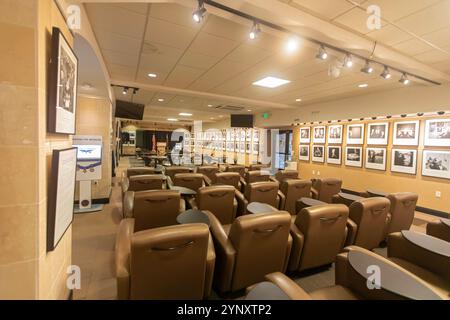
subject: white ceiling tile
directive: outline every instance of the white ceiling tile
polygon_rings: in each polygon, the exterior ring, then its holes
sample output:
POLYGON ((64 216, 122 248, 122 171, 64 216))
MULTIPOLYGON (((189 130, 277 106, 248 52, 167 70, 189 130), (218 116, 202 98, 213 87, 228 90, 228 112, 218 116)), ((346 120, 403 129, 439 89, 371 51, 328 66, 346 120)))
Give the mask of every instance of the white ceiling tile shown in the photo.
POLYGON ((378 5, 381 10, 381 17, 390 21, 394 21, 409 15, 426 8, 440 1, 441 0, 393 0, 373 0, 367 1, 364 5, 364 7, 368 7, 370 5, 378 5))
POLYGON ((187 66, 177 65, 166 80, 165 85, 170 87, 185 88, 190 84, 194 82, 204 71, 200 69, 188 67, 187 66))
POLYGON ((201 69, 205 70, 210 68, 217 63, 220 59, 221 58, 209 56, 192 52, 188 50, 183 56, 179 62, 180 65, 188 66, 189 67, 201 69))
POLYGON ((107 32, 100 29, 95 29, 95 32, 97 40, 101 49, 105 49, 121 53, 125 53, 131 55, 138 54, 141 47, 142 40, 137 39, 119 35, 114 33, 107 32))
POLYGON ((145 38, 146 42, 154 42, 162 44, 176 48, 184 50, 188 47, 194 38, 197 32, 197 30, 191 28, 187 28, 183 26, 165 21, 153 18, 149 18, 145 38))
POLYGON ((197 23, 192 19, 192 14, 195 8, 191 8, 179 5, 175 3, 151 3, 150 6, 150 17, 155 18, 160 20, 164 20, 171 23, 181 25, 190 28, 195 29, 199 29, 202 25, 197 23))
POLYGON ((237 62, 250 65, 258 63, 272 55, 272 53, 261 49, 257 47, 246 44, 242 44, 225 57, 225 61, 226 60, 237 62))
POLYGON ((204 32, 200 32, 196 39, 192 43, 189 49, 192 52, 206 55, 221 58, 225 56, 238 46, 238 42, 220 37, 215 36, 204 32))
POLYGON ((413 38, 413 39, 402 42, 395 45, 393 47, 403 53, 407 55, 411 55, 412 56, 428 51, 432 49, 432 47, 425 42, 416 38, 413 38))
MULTIPOLYGON (((335 22, 362 34, 366 34, 372 31, 367 26, 368 15, 365 11, 358 8, 355 8, 333 20, 335 22)), ((387 24, 383 21, 381 21, 382 26, 385 26, 387 24)))
POLYGON ((342 1, 316 0, 292 0, 292 5, 298 8, 304 8, 314 13, 319 16, 324 17, 328 19, 331 19, 335 17, 348 11, 354 7, 353 5, 346 1, 342 1))
POLYGON ((413 36, 396 27, 392 25, 386 25, 379 30, 373 31, 366 35, 371 38, 380 42, 387 45, 393 45, 397 43, 406 41, 414 37, 413 36))

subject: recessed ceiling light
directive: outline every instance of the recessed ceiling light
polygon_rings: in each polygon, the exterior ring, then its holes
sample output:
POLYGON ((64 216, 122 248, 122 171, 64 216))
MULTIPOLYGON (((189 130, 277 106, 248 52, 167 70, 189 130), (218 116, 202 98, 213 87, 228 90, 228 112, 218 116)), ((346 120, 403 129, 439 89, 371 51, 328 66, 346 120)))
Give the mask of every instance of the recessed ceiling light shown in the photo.
POLYGON ((360 88, 364 88, 368 87, 368 84, 361 84, 357 86, 360 88))
POLYGON ((294 101, 299 102, 303 101, 302 100, 301 98, 298 98, 294 101))
POLYGON ((223 115, 219 115, 219 118, 223 118, 223 115))
POLYGON ((291 37, 287 42, 285 46, 285 49, 286 53, 291 54, 298 50, 300 43, 298 37, 291 37))
POLYGON ((156 78, 157 76, 157 75, 153 73, 150 73, 149 72, 148 77, 152 78, 156 78))
POLYGON ((216 118, 212 117, 211 116, 210 120, 214 120, 216 118))
POLYGON ((179 113, 180 116, 192 116, 192 113, 179 113))
POLYGON ((213 105, 209 104, 208 103, 208 107, 213 107, 213 105))
POLYGON ((246 111, 250 112, 253 110, 249 109, 246 111))
POLYGON ((162 98, 159 98, 158 100, 159 102, 163 102, 166 101, 162 98))
POLYGON ((167 121, 176 122, 178 121, 178 119, 172 118, 168 118, 167 121))
POLYGON ((253 85, 269 88, 274 88, 290 83, 290 81, 274 77, 268 76, 270 77, 266 77, 253 83, 253 85))

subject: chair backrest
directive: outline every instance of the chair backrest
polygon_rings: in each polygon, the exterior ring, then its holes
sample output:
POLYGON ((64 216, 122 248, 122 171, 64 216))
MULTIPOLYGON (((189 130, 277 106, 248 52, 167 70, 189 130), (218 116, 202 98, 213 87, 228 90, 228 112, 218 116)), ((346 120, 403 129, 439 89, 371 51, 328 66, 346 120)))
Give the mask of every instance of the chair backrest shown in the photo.
POLYGON ((318 191, 319 195, 318 201, 319 200, 329 203, 332 203, 332 196, 338 194, 341 190, 342 184, 342 180, 333 178, 325 178, 323 179, 318 179, 314 183, 314 188, 318 191))
POLYGON ((233 223, 230 229, 229 238, 236 250, 236 255, 232 285, 232 291, 238 290, 263 280, 266 274, 283 270, 286 253, 289 234, 291 217, 289 213, 284 211, 280 211, 274 213, 239 216, 233 223))
POLYGON ((304 243, 300 261, 300 266, 299 270, 303 270, 328 264, 333 262, 337 254, 341 251, 346 235, 346 223, 348 218, 349 210, 345 205, 339 204, 328 204, 330 205, 315 206, 302 209, 298 214, 296 219, 295 224, 304 236, 304 243))
POLYGON ((129 178, 129 186, 128 191, 136 191, 155 190, 159 190, 164 189, 164 185, 165 181, 161 175, 134 175, 129 178))
POLYGON ((248 171, 256 171, 261 170, 265 168, 267 168, 267 166, 263 164, 252 164, 248 167, 248 171))
POLYGON ((217 166, 201 166, 197 167, 197 173, 200 173, 206 176, 212 181, 214 181, 215 177, 215 174, 219 172, 219 167, 217 166))
POLYGON ((215 178, 212 180, 215 184, 222 185, 229 185, 234 187, 239 190, 240 188, 240 181, 241 175, 237 172, 221 172, 215 174, 215 178))
POLYGON ((275 179, 280 183, 281 183, 286 179, 299 179, 299 175, 298 171, 294 170, 279 170, 275 175, 275 179))
POLYGON ((226 168, 226 172, 238 172, 242 178, 245 178, 245 166, 241 165, 228 165, 226 168))
POLYGON ((235 218, 237 206, 235 206, 235 188, 232 186, 211 186, 207 187, 203 187, 199 189, 196 197, 198 209, 201 210, 208 210, 212 212, 217 218, 221 224, 231 224, 235 218))
POLYGON ((280 190, 286 196, 285 203, 285 208, 283 208, 292 215, 297 214, 296 209, 296 203, 300 198, 305 197, 311 197, 311 188, 312 182, 308 180, 290 179, 285 179, 281 184, 280 190))
POLYGON ((173 166, 169 167, 166 167, 165 170, 165 174, 171 178, 172 180, 173 181, 176 174, 181 173, 187 173, 191 172, 189 168, 188 167, 178 166, 173 166))
POLYGON ((154 168, 146 167, 135 167, 133 168, 128 168, 127 171, 127 177, 131 177, 137 175, 146 175, 155 174, 155 170, 154 168))
POLYGON ((246 172, 245 182, 248 184, 256 182, 260 182, 269 181, 270 179, 270 175, 269 171, 259 170, 255 170, 257 171, 250 171, 246 172))
POLYGON ((414 193, 406 192, 404 193, 396 193, 390 194, 386 197, 390 200, 391 204, 390 208, 391 218, 388 228, 388 233, 396 232, 404 230, 409 230, 413 221, 414 217, 415 210, 418 199, 418 195, 414 193))
POLYGON ((135 192, 134 200, 133 213, 135 220, 135 230, 137 231, 177 224, 176 219, 180 211, 180 205, 181 197, 179 192, 170 190, 153 190, 151 191, 147 191, 135 192))
POLYGON ((247 185, 245 192, 245 196, 249 203, 254 202, 259 202, 268 204, 274 207, 278 206, 277 196, 278 194, 278 182, 269 181, 267 182, 258 182, 252 183, 247 185))
POLYGON ((358 225, 354 245, 371 250, 376 247, 378 247, 380 243, 383 239, 386 226, 386 220, 390 207, 390 203, 388 199, 381 197, 376 197, 372 198, 365 198, 354 202, 350 205, 349 212, 349 218, 358 225))
POLYGON ((209 237, 209 230, 206 224, 186 224, 153 229, 135 233, 132 237, 131 244, 130 271, 130 299, 203 299, 205 284, 206 262, 209 237))
POLYGON ((198 191, 198 189, 204 186, 203 174, 197 173, 176 173, 173 182, 175 186, 179 186, 184 187, 191 189, 195 191, 198 191))

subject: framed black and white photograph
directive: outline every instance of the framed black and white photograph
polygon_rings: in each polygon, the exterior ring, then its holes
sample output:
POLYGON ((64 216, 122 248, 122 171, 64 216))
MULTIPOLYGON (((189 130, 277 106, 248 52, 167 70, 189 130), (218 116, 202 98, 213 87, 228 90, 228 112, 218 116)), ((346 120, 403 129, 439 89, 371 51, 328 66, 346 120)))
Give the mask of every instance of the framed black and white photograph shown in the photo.
POLYGON ((355 124, 353 125, 348 125, 347 128, 347 137, 346 141, 347 145, 360 145, 364 144, 364 124, 355 124))
POLYGON ((419 137, 420 123, 419 121, 404 121, 402 122, 395 122, 394 125, 393 141, 393 145, 406 146, 417 146, 419 141, 419 137))
POLYGON ((77 148, 71 148, 63 150, 53 150, 51 173, 49 184, 49 194, 47 210, 47 251, 53 251, 71 224, 73 220, 76 175, 77 157, 77 148))
POLYGON ((423 150, 422 169, 422 176, 438 177, 436 178, 450 179, 450 151, 443 151, 427 150, 423 150))
POLYGON ((311 140, 310 135, 311 128, 309 127, 304 127, 300 128, 300 143, 310 143, 311 140))
POLYGON ((77 96, 78 74, 78 59, 59 28, 54 27, 52 32, 52 45, 51 60, 49 68, 48 101, 48 113, 47 122, 48 131, 52 133, 70 134, 74 135, 76 130, 75 124, 76 116, 77 96))
POLYGON ((363 148, 361 147, 346 147, 346 151, 345 164, 346 166, 357 167, 362 168, 363 160, 363 148))
POLYGON ((300 145, 299 148, 299 160, 304 161, 309 161, 310 159, 310 145, 300 145))
POLYGON ((387 145, 388 143, 389 124, 388 122, 385 122, 381 123, 369 123, 368 125, 368 129, 367 144, 370 145, 387 145))
POLYGON ((366 151, 366 156, 365 167, 368 169, 380 170, 385 171, 386 169, 387 149, 385 148, 367 148, 366 151))
POLYGON ((325 143, 326 139, 326 127, 324 126, 318 126, 313 128, 313 134, 314 132, 313 141, 315 143, 325 143))
POLYGON ((341 156, 342 150, 340 146, 328 146, 327 149, 327 163, 330 164, 334 164, 341 165, 342 161, 342 157, 341 156))
POLYGON ((450 119, 435 119, 431 120, 427 120, 425 126, 425 137, 424 146, 450 146, 450 119))
POLYGON ((319 146, 313 145, 312 160, 313 162, 317 162, 324 163, 325 161, 325 156, 324 151, 325 153, 325 147, 323 146, 319 146))
POLYGON ((343 136, 343 125, 330 125, 328 128, 328 144, 342 144, 343 136))
POLYGON ((391 171, 396 172, 415 175, 417 168, 417 150, 399 149, 392 149, 391 162, 391 171))

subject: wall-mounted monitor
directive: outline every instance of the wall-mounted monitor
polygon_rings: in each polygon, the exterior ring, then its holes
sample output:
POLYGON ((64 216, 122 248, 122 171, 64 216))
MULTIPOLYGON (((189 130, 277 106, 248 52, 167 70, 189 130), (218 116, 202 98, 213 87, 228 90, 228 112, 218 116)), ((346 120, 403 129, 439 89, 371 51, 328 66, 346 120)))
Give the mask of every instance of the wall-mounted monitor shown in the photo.
POLYGON ((244 128, 253 128, 253 125, 254 119, 253 115, 231 115, 231 127, 244 128))
POLYGON ((80 161, 101 161, 102 157, 102 145, 75 145, 73 146, 77 148, 77 160, 80 161))
POLYGON ((133 119, 138 120, 142 120, 143 118, 144 113, 145 105, 128 102, 119 100, 116 101, 116 106, 115 117, 120 118, 133 119))

